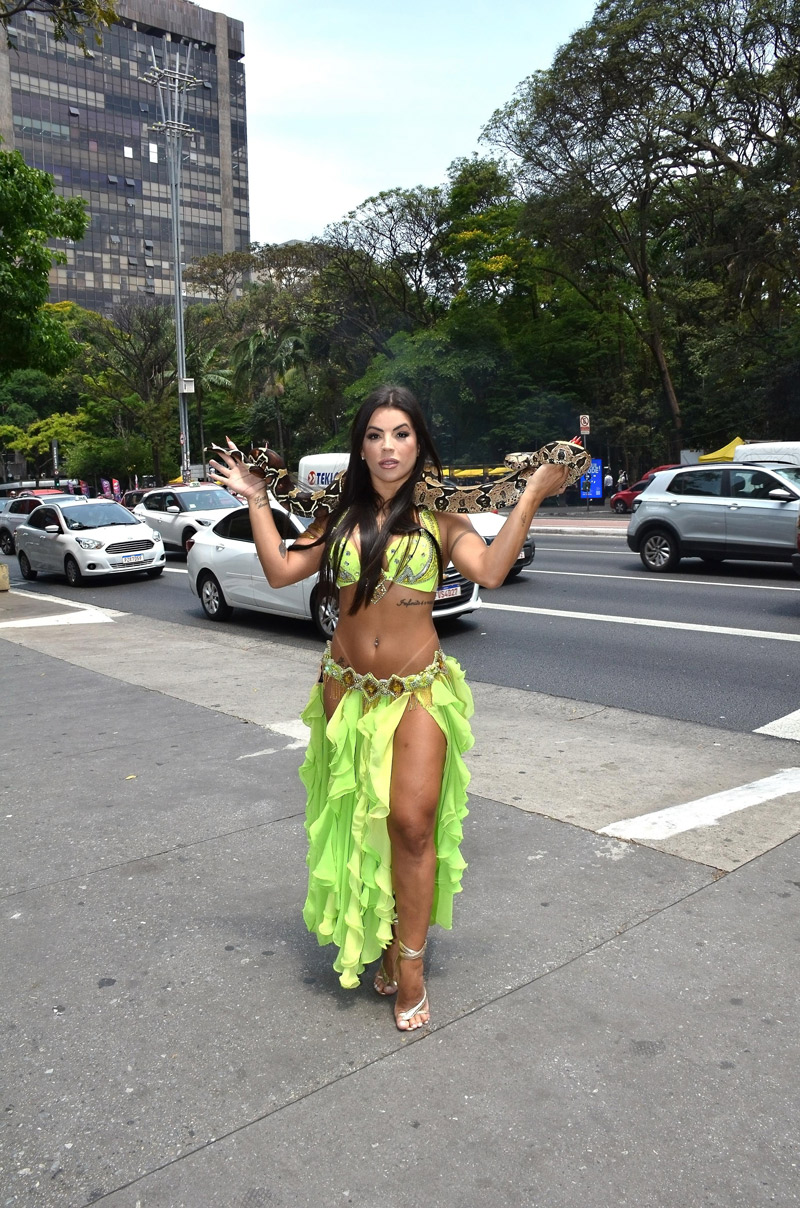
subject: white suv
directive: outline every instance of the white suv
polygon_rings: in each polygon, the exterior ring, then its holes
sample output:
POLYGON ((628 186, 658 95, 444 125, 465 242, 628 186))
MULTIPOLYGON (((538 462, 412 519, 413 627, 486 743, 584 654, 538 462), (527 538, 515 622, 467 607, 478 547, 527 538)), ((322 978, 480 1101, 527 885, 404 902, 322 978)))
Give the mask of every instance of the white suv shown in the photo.
POLYGON ((148 491, 132 510, 136 516, 160 532, 164 545, 187 550, 190 542, 201 529, 212 527, 225 512, 241 508, 244 504, 223 488, 212 485, 199 484, 158 488, 148 491))
POLYGON ((699 557, 713 564, 729 559, 791 563, 798 550, 798 518, 800 514, 800 467, 765 462, 753 463, 738 462, 684 467, 658 473, 633 503, 633 514, 626 533, 629 547, 639 554, 645 569, 657 572, 674 571, 682 557, 699 557))

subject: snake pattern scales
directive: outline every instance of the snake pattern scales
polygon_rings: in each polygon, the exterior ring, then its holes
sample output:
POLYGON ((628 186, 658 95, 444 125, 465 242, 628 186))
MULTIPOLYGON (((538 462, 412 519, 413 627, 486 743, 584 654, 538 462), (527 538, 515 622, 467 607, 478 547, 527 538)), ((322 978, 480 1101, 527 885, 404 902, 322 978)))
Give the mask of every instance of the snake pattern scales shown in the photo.
MULTIPOLYGON (((577 441, 553 441, 532 453, 511 453, 503 460, 510 472, 493 482, 472 486, 464 486, 424 473, 416 484, 414 506, 441 512, 472 514, 513 506, 524 491, 527 478, 540 465, 548 463, 566 467, 568 474, 565 485, 569 485, 591 470, 591 457, 577 441)), ((327 487, 314 491, 296 482, 275 452, 268 448, 255 448, 248 455, 232 445, 224 449, 212 444, 211 448, 239 459, 254 473, 263 477, 268 490, 290 512, 312 518, 320 511, 331 512, 340 498, 345 470, 337 475, 327 487)))

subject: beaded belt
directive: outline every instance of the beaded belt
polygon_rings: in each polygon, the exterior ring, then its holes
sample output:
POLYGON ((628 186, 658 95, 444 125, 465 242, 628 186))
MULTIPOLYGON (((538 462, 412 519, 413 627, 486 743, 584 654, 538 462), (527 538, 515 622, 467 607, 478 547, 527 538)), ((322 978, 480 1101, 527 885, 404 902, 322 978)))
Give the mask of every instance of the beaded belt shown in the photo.
POLYGON ((343 667, 331 656, 329 642, 322 657, 321 670, 323 675, 337 681, 346 690, 360 691, 369 702, 381 697, 397 699, 403 695, 430 688, 437 677, 447 673, 445 656, 441 650, 436 651, 432 663, 421 671, 404 677, 393 675, 387 679, 380 679, 369 673, 362 675, 358 673, 351 667, 343 667))

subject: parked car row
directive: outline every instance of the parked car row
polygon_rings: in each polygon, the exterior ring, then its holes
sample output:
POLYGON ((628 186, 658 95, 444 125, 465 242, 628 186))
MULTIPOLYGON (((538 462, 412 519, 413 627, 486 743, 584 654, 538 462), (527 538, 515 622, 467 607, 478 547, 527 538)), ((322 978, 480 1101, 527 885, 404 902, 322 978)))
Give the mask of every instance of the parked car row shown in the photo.
POLYGON ((112 500, 68 496, 64 499, 42 501, 16 530, 15 539, 19 566, 23 579, 34 580, 40 572, 64 574, 70 585, 77 586, 86 577, 103 576, 142 570, 151 578, 162 574, 165 562, 164 548, 161 536, 120 504, 112 500))

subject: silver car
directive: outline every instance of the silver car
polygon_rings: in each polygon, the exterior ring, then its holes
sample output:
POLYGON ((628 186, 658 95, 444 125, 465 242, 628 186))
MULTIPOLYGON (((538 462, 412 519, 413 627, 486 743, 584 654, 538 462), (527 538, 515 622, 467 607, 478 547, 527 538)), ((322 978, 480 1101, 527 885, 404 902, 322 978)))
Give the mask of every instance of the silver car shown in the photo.
MULTIPOLYGON (((257 556, 250 523, 249 509, 241 509, 223 516, 212 528, 198 531, 188 544, 187 566, 190 586, 199 599, 208 618, 215 621, 228 620, 235 606, 265 613, 311 619, 322 637, 331 638, 338 619, 338 605, 334 602, 324 603, 317 594, 317 574, 285 587, 273 589, 267 581, 257 556)), ((477 585, 467 580, 450 565, 446 570, 443 584, 437 592, 433 607, 434 618, 453 616, 476 610, 481 604, 477 585)), ((272 514, 281 537, 289 545, 306 530, 311 521, 288 513, 279 504, 272 502, 272 514)))
POLYGON ((187 550, 189 541, 194 538, 197 532, 214 524, 224 512, 243 508, 243 503, 221 487, 208 484, 179 485, 149 490, 133 508, 133 514, 160 532, 165 546, 187 550))
POLYGON ((710 564, 729 559, 791 563, 797 547, 800 506, 800 467, 763 463, 727 463, 689 466, 658 473, 633 503, 633 514, 626 533, 629 547, 639 554, 645 569, 657 572, 673 571, 683 557, 699 557, 710 564))
POLYGON ((83 578, 141 571, 154 579, 162 574, 165 563, 164 547, 159 533, 143 523, 122 505, 112 500, 75 498, 65 503, 42 502, 16 531, 17 554, 21 575, 27 580, 34 580, 40 572, 64 575, 71 586, 78 586, 83 578))

